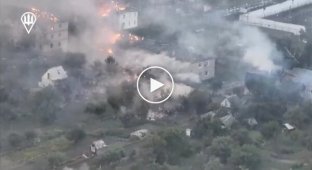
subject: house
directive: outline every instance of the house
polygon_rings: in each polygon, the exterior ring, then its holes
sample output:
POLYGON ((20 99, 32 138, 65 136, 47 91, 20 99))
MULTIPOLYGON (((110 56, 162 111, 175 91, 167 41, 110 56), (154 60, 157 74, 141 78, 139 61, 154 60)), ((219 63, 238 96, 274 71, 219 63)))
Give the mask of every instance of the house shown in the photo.
POLYGON ((231 103, 228 97, 226 97, 220 104, 221 107, 226 108, 231 108, 231 103))
POLYGON ((118 17, 118 28, 121 30, 125 30, 132 29, 138 27, 138 11, 127 9, 126 10, 120 11, 117 13, 118 17))
POLYGON ((185 132, 186 134, 186 136, 190 137, 191 135, 192 129, 188 128, 187 128, 185 132))
POLYGON ((146 129, 143 129, 135 131, 130 134, 130 137, 139 138, 137 139, 142 139, 145 138, 148 134, 149 132, 150 131, 146 129))
POLYGON ((245 82, 243 81, 236 81, 232 82, 228 82, 230 83, 225 82, 224 81, 223 86, 222 88, 225 94, 232 95, 232 94, 236 94, 240 96, 247 95, 249 94, 249 91, 245 85, 245 82))
POLYGON ((106 144, 103 140, 99 140, 92 142, 91 146, 90 147, 91 154, 92 153, 95 155, 97 155, 99 151, 108 146, 106 144))
POLYGON ((215 77, 215 67, 216 59, 214 58, 207 58, 203 59, 199 59, 198 61, 193 62, 191 70, 192 72, 197 74, 199 77, 201 81, 209 80, 215 77))
POLYGON ((221 121, 223 125, 222 128, 231 128, 231 127, 236 120, 234 116, 231 114, 229 114, 225 116, 220 118, 220 122, 221 121))
POLYGON ((242 101, 237 95, 229 95, 231 96, 227 96, 221 101, 220 105, 221 107, 229 109, 235 106, 235 107, 239 107, 239 105, 243 103, 243 99, 242 101))
POLYGON ((285 130, 288 131, 292 131, 296 129, 294 126, 288 123, 284 123, 286 124, 283 124, 285 130))
POLYGON ((40 49, 38 50, 45 53, 61 51, 62 52, 66 52, 68 51, 69 41, 69 23, 67 22, 58 22, 50 28, 42 33, 43 35, 38 37, 37 44, 37 49, 40 49))
POLYGON ((216 115, 216 113, 212 111, 209 112, 201 115, 200 114, 200 119, 212 118, 213 119, 216 115))
POLYGON ((249 118, 246 120, 248 125, 251 127, 257 126, 258 124, 257 120, 254 118, 249 118))
POLYGON ((150 121, 154 121, 164 118, 166 115, 165 114, 160 112, 156 112, 149 110, 147 114, 147 118, 146 119, 150 121))
POLYGON ((38 83, 39 87, 44 88, 44 87, 53 86, 55 82, 56 81, 66 79, 68 77, 67 74, 67 73, 62 66, 57 66, 49 69, 43 75, 40 82, 38 83))

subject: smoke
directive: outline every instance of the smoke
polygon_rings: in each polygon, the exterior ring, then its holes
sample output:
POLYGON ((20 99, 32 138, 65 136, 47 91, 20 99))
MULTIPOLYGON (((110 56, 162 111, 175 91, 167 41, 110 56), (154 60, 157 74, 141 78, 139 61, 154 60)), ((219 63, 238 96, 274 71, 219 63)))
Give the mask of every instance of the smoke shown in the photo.
POLYGON ((276 49, 275 44, 268 39, 267 36, 255 28, 243 27, 241 30, 241 38, 240 42, 244 49, 243 60, 253 66, 262 71, 266 71, 270 72, 275 70, 278 69, 278 66, 274 64, 274 59, 282 58, 282 54, 276 49))

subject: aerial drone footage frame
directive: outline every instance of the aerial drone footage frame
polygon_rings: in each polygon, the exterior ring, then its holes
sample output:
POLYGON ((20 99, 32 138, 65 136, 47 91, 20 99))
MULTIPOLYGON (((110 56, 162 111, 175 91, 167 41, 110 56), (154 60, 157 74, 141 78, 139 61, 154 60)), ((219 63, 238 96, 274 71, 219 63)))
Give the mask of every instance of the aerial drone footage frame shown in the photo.
POLYGON ((312 166, 312 61, 311 56, 312 0, 65 0, 61 1, 43 0, 0 0, 0 170, 187 170, 310 170, 312 166))

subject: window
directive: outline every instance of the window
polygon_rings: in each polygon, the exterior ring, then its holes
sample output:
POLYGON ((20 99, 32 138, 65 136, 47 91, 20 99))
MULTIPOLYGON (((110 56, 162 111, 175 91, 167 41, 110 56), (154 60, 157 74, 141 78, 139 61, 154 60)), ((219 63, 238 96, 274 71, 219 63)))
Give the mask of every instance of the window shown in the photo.
POLYGON ((200 62, 198 65, 200 68, 202 66, 200 62))
POLYGON ((58 46, 60 47, 61 46, 61 42, 58 42, 58 46))
POLYGON ((205 71, 205 75, 208 75, 208 71, 205 71))
POLYGON ((51 43, 50 46, 50 48, 53 48, 53 43, 51 43))
POLYGON ((58 33, 58 36, 61 37, 61 33, 58 33))

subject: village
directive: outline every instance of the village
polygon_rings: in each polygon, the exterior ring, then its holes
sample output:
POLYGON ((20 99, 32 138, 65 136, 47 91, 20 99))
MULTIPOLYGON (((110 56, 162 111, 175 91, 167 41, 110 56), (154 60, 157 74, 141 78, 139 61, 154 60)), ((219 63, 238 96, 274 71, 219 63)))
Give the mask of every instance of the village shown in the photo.
MULTIPOLYGON (((111 1, 99 0, 88 1, 83 0, 52 3, 47 0, 43 2, 4 2, 0 3, 0 169, 9 170, 174 170, 306 170, 312 169, 312 117, 311 113, 312 107, 311 12, 312 0, 235 0, 231 1, 201 0, 153 0, 141 1, 115 0, 111 1), (172 75, 175 87, 170 98, 162 104, 151 104, 142 99, 137 92, 136 84, 141 72, 151 66, 160 66, 166 68, 172 75), (37 22, 30 34, 26 34, 20 22, 20 15, 28 10, 37 16, 37 22)), ((159 93, 164 94, 166 89, 159 93)))

